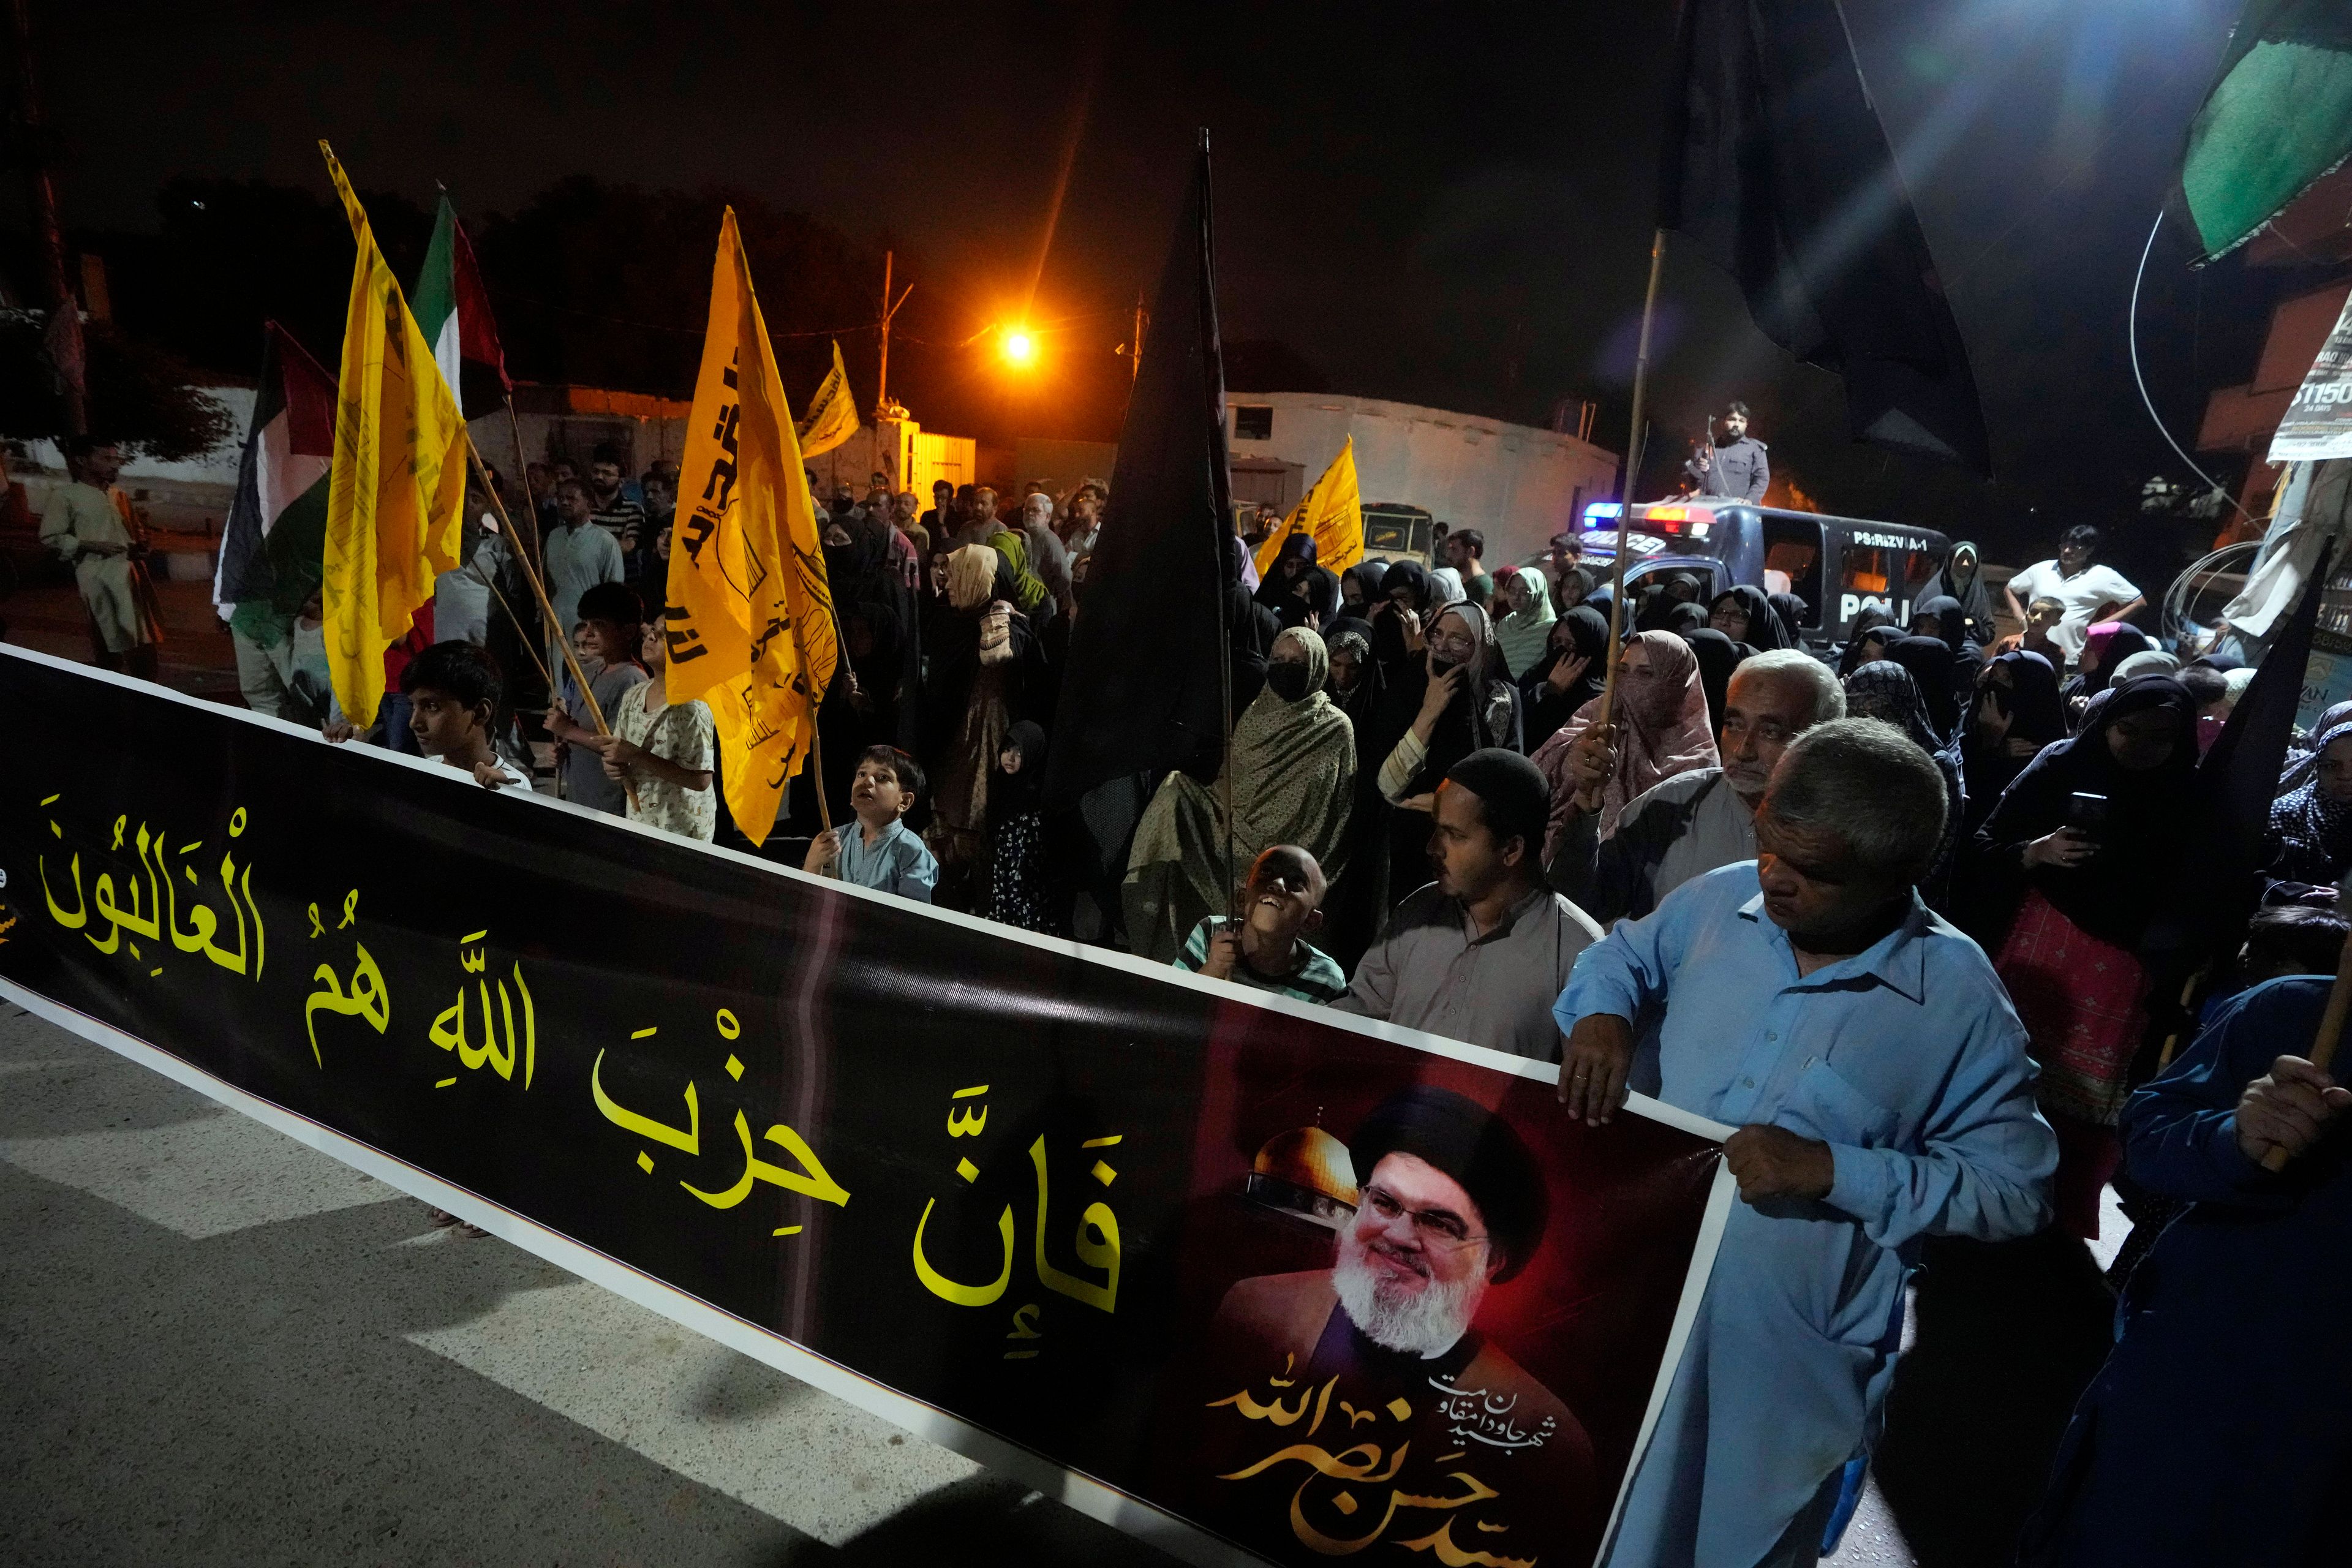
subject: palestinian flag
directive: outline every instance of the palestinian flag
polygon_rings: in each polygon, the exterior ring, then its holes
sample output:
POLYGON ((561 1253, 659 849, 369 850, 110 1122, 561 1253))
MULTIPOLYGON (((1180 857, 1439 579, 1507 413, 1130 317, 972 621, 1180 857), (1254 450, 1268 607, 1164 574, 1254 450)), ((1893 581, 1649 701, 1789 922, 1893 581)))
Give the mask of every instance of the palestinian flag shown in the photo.
POLYGON ((324 530, 336 416, 337 380, 274 321, 266 323, 263 364, 256 403, 242 456, 238 486, 223 533, 213 597, 223 616, 262 646, 274 646, 297 611, 321 582, 324 530))
POLYGON ((2174 205, 2195 230, 2201 265, 2249 238, 2315 182, 2352 155, 2352 8, 2340 0, 2247 0, 2211 87, 2190 126, 2174 205))
POLYGON ((471 244, 446 194, 440 200, 435 228, 418 279, 410 296, 413 313, 454 396, 468 416, 477 416, 509 397, 513 387, 504 365, 502 349, 471 244))

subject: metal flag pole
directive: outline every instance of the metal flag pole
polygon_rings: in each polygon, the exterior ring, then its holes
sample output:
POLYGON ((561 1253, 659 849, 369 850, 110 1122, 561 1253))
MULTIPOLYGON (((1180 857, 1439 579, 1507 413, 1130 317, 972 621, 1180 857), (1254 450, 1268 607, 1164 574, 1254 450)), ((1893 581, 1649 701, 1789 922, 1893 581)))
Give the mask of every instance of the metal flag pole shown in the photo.
POLYGON ((1638 342, 1625 476, 1622 486, 1616 541, 1612 576, 1612 595, 1606 668, 1599 722, 1604 726, 1612 722, 1624 609, 1624 585, 1628 550, 1628 525, 1634 504, 1633 494, 1643 461, 1646 396, 1652 331, 1660 284, 1666 231, 1662 226, 1654 232, 1651 263, 1638 342))

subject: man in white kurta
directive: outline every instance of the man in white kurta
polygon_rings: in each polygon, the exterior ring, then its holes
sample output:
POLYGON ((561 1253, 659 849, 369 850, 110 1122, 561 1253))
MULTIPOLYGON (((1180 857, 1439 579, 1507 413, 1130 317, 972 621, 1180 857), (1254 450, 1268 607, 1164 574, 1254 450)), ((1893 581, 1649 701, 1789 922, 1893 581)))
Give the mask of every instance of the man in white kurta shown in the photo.
POLYGON ((134 540, 112 488, 123 462, 118 447, 85 440, 68 444, 69 481, 53 490, 39 526, 40 540, 73 568, 79 593, 90 621, 93 642, 105 666, 152 679, 155 673, 155 627, 140 599, 134 540))

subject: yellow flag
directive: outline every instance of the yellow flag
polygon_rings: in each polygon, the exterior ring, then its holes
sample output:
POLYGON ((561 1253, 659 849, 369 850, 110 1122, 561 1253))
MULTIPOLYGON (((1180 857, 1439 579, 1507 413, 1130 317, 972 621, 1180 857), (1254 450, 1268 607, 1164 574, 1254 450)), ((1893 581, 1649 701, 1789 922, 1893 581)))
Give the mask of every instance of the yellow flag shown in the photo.
POLYGON ((845 443, 859 429, 859 421, 848 385, 838 342, 833 343, 834 367, 812 398, 807 417, 799 429, 802 458, 806 459, 831 450, 845 443))
POLYGON ((1318 550, 1317 565, 1338 574, 1360 563, 1364 552, 1359 480, 1349 436, 1335 459, 1290 515, 1285 527, 1269 534, 1259 549, 1255 564, 1261 577, 1271 569, 1286 537, 1304 531, 1314 538, 1318 550))
POLYGON ((325 142, 319 143, 343 204, 358 247, 341 353, 323 554, 324 637, 332 689, 349 721, 362 729, 373 720, 384 690, 383 657, 387 647, 408 633, 415 611, 433 597, 436 574, 457 565, 467 466, 465 423, 343 171, 325 142))
POLYGON ((815 708, 834 676, 838 655, 822 546, 792 419, 731 207, 723 216, 704 348, 678 480, 681 510, 669 564, 667 692, 671 702, 704 700, 713 711, 720 744, 725 797, 737 826, 757 845, 771 832, 783 791, 815 746, 815 708))

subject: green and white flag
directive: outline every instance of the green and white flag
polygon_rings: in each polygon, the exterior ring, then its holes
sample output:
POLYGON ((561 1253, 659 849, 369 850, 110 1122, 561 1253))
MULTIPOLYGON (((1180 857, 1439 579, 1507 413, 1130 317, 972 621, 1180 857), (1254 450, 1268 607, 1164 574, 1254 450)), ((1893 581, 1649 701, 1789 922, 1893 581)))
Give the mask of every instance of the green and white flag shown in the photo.
POLYGON ((2200 242, 2200 265, 2243 243, 2314 184, 2352 155, 2352 6, 2344 0, 2248 0, 2208 95, 2190 125, 2175 202, 2200 242))
POLYGON ((502 350, 470 242, 446 195, 440 200, 434 233, 411 299, 413 311, 451 392, 467 416, 476 416, 511 394, 512 384, 504 368, 502 350), (467 395, 469 378, 474 393, 467 395))

